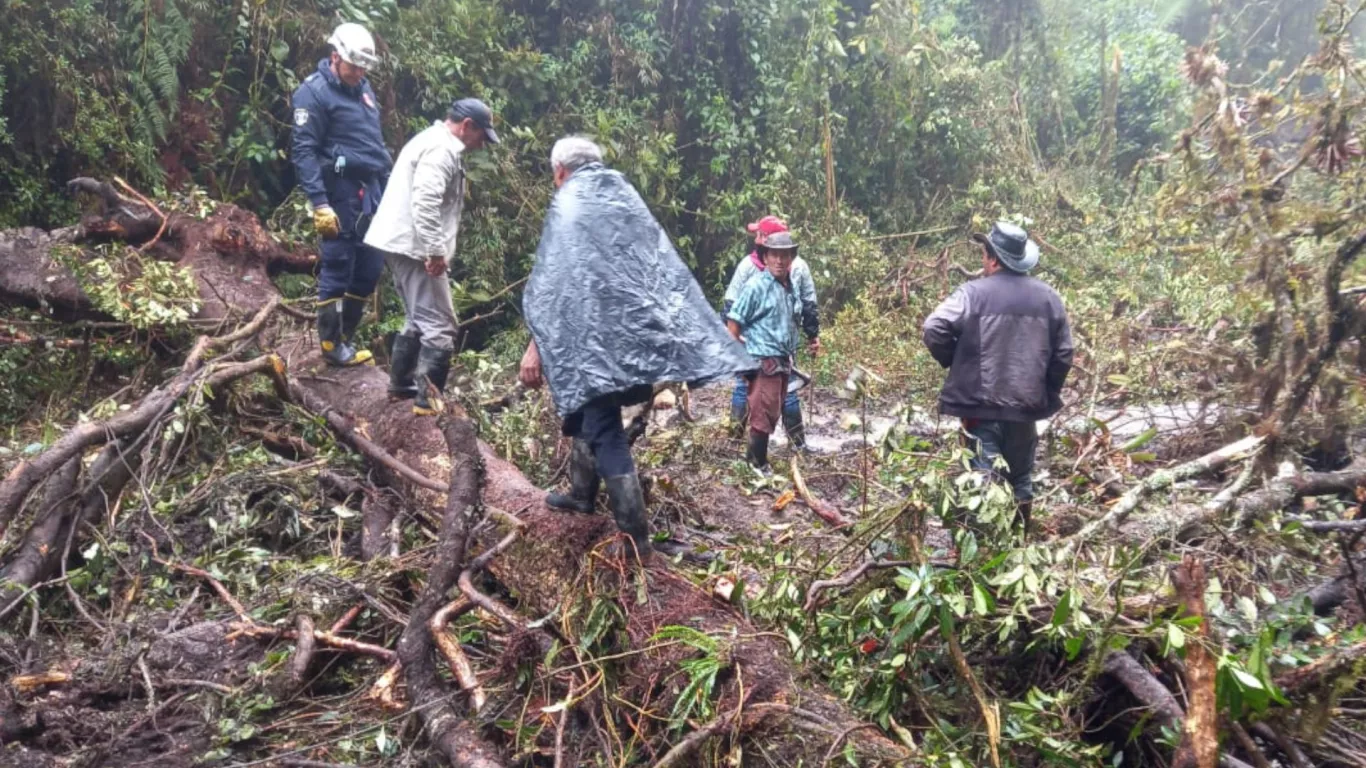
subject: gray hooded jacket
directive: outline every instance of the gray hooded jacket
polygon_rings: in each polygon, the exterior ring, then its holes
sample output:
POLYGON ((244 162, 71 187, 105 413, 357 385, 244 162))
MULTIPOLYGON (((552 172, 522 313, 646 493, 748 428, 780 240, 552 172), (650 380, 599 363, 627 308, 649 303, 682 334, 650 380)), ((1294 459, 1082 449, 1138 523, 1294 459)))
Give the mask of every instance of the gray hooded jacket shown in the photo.
POLYGON ((940 395, 940 411, 947 415, 987 421, 1032 421, 1050 417, 1061 408, 1061 392, 1072 363, 1073 347, 1068 321, 1060 297, 1051 287, 1034 278, 1003 269, 992 276, 968 282, 959 288, 924 321, 923 340, 933 357, 949 371, 940 395))

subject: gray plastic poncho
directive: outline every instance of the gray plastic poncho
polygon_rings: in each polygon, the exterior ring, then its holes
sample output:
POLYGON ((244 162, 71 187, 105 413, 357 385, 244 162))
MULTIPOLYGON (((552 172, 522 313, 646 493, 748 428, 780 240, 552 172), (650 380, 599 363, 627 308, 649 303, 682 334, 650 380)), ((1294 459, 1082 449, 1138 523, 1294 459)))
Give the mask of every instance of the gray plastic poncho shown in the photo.
POLYGON ((540 355, 543 372, 560 416, 569 416, 597 397, 663 382, 685 382, 696 387, 758 366, 734 340, 640 196, 622 174, 595 163, 578 169, 555 194, 545 220, 533 270, 523 297, 524 313, 540 355))

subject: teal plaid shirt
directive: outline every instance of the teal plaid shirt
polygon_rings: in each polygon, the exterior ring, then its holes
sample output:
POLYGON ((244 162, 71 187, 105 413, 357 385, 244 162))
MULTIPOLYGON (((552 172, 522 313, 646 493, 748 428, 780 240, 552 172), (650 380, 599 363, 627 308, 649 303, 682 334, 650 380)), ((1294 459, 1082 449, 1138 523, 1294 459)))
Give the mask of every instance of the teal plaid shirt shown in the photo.
POLYGON ((781 358, 785 360, 795 353, 798 341, 797 320, 801 312, 799 298, 791 288, 785 287, 766 271, 749 280, 726 316, 739 324, 748 354, 756 358, 781 358))

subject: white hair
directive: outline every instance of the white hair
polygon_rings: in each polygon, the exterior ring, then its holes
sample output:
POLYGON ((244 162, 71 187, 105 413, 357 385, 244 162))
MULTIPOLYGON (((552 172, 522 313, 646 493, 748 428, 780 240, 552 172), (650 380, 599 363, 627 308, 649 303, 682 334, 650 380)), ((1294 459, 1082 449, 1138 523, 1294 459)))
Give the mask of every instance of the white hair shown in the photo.
POLYGON ((570 136, 558 140, 553 147, 551 154, 552 169, 563 168, 571 172, 591 163, 600 163, 604 160, 601 148, 597 144, 586 138, 577 136, 570 136))

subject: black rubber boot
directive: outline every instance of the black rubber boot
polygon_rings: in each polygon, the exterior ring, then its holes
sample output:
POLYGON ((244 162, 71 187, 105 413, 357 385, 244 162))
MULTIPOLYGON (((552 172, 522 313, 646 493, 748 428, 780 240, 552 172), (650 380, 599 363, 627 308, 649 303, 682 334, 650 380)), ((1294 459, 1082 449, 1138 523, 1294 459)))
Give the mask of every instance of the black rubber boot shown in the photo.
POLYGON ((632 474, 605 478, 609 502, 617 527, 631 538, 636 555, 642 563, 647 562, 652 554, 652 548, 643 492, 638 475, 632 474))
POLYGON ((1021 524, 1023 531, 1023 537, 1026 541, 1029 537, 1031 529, 1032 507, 1032 501, 1022 502, 1017 504, 1017 516, 1021 524))
POLYGON ((554 493, 548 494, 546 500, 547 505, 554 508, 588 514, 593 513, 601 482, 596 469, 596 462, 589 444, 585 440, 574 439, 567 470, 571 487, 568 494, 554 493))
POLYGON ((417 391, 413 407, 413 413, 422 416, 439 414, 444 411, 444 403, 441 399, 451 366, 451 350, 441 349, 424 345, 420 347, 416 376, 417 391))
POLYGON ((749 434, 749 441, 746 456, 747 461, 759 472, 766 474, 771 472, 768 461, 768 451, 770 436, 752 429, 749 434))
POLYGON ((341 367, 367 363, 372 357, 369 351, 357 352, 343 337, 343 303, 341 299, 332 299, 319 304, 317 314, 317 327, 323 359, 330 365, 341 367))
POLYGON ((806 443, 803 417, 800 410, 790 413, 784 409, 782 416, 782 421, 785 432, 794 452, 807 453, 809 450, 806 443))
POLYGON ((421 346, 419 337, 400 334, 395 337, 390 357, 390 382, 388 391, 391 396, 400 399, 411 399, 417 396, 418 388, 414 376, 421 346))
POLYGON ((342 336, 343 342, 355 348, 354 340, 356 331, 364 315, 368 297, 361 297, 347 293, 342 300, 342 336))

